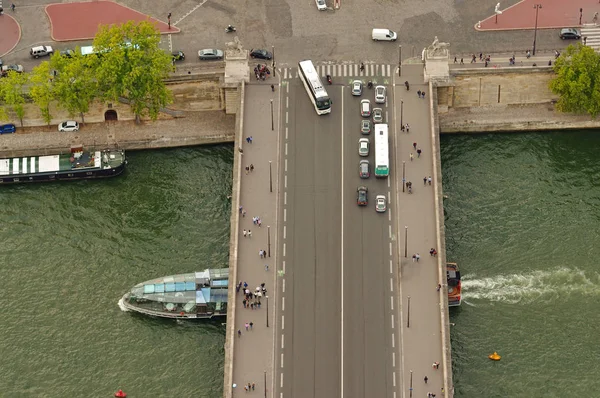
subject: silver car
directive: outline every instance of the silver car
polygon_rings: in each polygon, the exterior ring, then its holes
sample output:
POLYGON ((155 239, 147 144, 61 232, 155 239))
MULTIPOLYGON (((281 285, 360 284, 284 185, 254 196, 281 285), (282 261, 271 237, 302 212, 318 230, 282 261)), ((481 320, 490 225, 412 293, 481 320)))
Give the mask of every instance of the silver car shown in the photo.
POLYGON ((371 131, 371 121, 367 119, 363 119, 362 121, 361 119, 361 134, 365 135, 369 135, 371 131))
POLYGON ((386 211, 387 207, 387 200, 385 195, 377 195, 376 197, 375 206, 376 212, 382 213, 386 211))
POLYGON ((362 95, 362 91, 363 85, 362 81, 358 80, 354 80, 352 84, 352 90, 351 92, 353 96, 360 96, 362 95))
POLYGON ((370 117, 371 115, 371 105, 369 100, 367 99, 363 99, 365 100, 361 100, 360 106, 361 114, 362 117, 370 117))
POLYGON ((79 125, 77 121, 71 120, 67 120, 69 121, 65 121, 58 125, 58 131, 61 132, 71 132, 78 131, 79 129, 79 125))
POLYGON ((368 160, 361 160, 359 163, 359 177, 363 179, 366 179, 370 177, 370 164, 368 160))
POLYGON ((369 148, 370 142, 368 138, 360 138, 359 141, 359 149, 358 151, 359 155, 365 157, 369 155, 369 148))
POLYGON ((222 50, 214 49, 203 49, 198 52, 199 59, 202 60, 216 60, 223 59, 223 52, 222 50))
POLYGON ((386 97, 386 87, 384 86, 379 85, 375 87, 375 103, 381 103, 379 104, 385 103, 386 97))
POLYGON ((373 111, 373 121, 375 124, 379 123, 383 123, 383 112, 381 108, 374 108, 373 111))

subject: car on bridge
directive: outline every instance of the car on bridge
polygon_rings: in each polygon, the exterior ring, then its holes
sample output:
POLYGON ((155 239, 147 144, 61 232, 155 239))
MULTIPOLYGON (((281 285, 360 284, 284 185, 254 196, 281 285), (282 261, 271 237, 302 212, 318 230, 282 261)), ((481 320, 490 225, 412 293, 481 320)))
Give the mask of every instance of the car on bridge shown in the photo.
POLYGON ((36 59, 40 57, 41 56, 49 56, 53 54, 54 52, 53 48, 50 46, 35 46, 30 49, 30 55, 36 59))
POLYGON ((358 80, 354 80, 352 84, 352 88, 351 93, 353 96, 360 96, 362 95, 362 91, 363 85, 362 81, 358 80))
POLYGON ((371 131, 371 121, 367 119, 363 119, 362 121, 361 119, 361 133, 364 135, 369 135, 371 131))
POLYGON ((367 99, 363 99, 360 104, 361 116, 364 117, 370 117, 371 115, 371 104, 369 100, 367 99))
POLYGON ((361 160, 359 163, 359 177, 362 179, 368 179, 370 176, 370 164, 368 160, 361 160))
POLYGON ((326 10, 327 8, 327 6, 325 0, 315 0, 317 8, 320 11, 326 10))
POLYGON ((252 49, 250 53, 251 58, 270 60, 273 58, 273 54, 270 52, 266 50, 262 49, 252 49))
POLYGON ((375 87, 375 103, 377 103, 381 104, 385 103, 386 97, 386 87, 381 85, 379 85, 375 87))
POLYGON ((374 108, 373 111, 373 123, 377 124, 379 123, 383 123, 383 112, 381 108, 374 108))
POLYGON ((573 39, 578 40, 581 38, 581 33, 578 29, 574 28, 564 28, 562 29, 561 29, 559 37, 563 40, 569 39, 573 39))
POLYGON ((357 205, 360 206, 367 206, 368 202, 368 190, 366 186, 359 186, 357 189, 357 205))
POLYGON ((381 213, 385 212, 387 208, 387 200, 385 195, 377 195, 376 198, 375 206, 376 212, 381 213))
POLYGON ((218 60, 222 59, 224 54, 222 50, 214 49, 204 49, 198 51, 198 55, 200 60, 218 60))
POLYGON ((359 147, 358 151, 359 155, 365 157, 369 155, 369 150, 370 142, 368 138, 360 138, 359 141, 359 147))

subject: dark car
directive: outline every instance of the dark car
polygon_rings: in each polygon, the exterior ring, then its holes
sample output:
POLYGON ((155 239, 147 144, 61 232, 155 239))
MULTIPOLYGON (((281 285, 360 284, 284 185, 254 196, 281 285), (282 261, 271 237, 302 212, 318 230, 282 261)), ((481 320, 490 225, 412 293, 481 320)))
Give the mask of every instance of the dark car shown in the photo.
POLYGON ((567 39, 573 39, 578 40, 581 38, 581 34, 579 30, 574 28, 563 28, 565 29, 561 29, 559 37, 564 40, 567 39))
POLYGON ((0 125, 0 134, 15 133, 16 131, 16 126, 13 124, 3 124, 5 125, 0 125))
POLYGON ((185 55, 183 51, 176 51, 172 52, 172 59, 175 61, 181 61, 185 59, 185 55))
POLYGON ((74 55, 75 54, 73 50, 69 49, 64 50, 60 51, 60 55, 67 58, 72 58, 74 55))
POLYGON ((368 191, 367 187, 363 186, 359 186, 357 189, 357 204, 360 206, 366 206, 368 203, 368 191))
POLYGON ((370 165, 368 160, 361 160, 359 163, 359 177, 363 179, 366 179, 370 177, 370 165))
POLYGON ((272 53, 266 50, 262 49, 252 49, 249 55, 253 58, 269 60, 271 60, 273 56, 272 53))

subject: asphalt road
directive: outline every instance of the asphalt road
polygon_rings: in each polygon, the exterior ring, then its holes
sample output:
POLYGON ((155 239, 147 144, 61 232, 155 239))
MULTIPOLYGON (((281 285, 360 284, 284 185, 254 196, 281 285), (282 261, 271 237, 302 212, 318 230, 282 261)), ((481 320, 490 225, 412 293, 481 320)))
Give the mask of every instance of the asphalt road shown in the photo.
MULTIPOLYGON (((361 98, 351 97, 348 84, 352 77, 338 78, 334 86, 326 86, 333 101, 332 114, 317 116, 299 79, 286 80, 287 98, 283 100, 282 120, 287 120, 288 138, 281 141, 284 165, 281 190, 284 234, 285 283, 283 294, 285 305, 279 308, 277 316, 284 316, 281 346, 277 343, 276 366, 282 372, 276 379, 277 391, 288 397, 345 397, 392 396, 400 391, 399 332, 396 301, 397 269, 397 252, 393 221, 395 202, 388 204, 388 213, 378 214, 374 208, 375 195, 382 194, 394 198, 394 179, 360 179, 358 173, 358 143, 360 137, 359 99, 370 98, 374 103, 373 90, 366 90, 361 98), (369 204, 365 207, 357 207, 356 191, 359 184, 369 187, 369 204)), ((374 152, 373 140, 369 157, 373 174, 374 152)), ((393 112, 387 112, 387 118, 392 118, 393 112)))

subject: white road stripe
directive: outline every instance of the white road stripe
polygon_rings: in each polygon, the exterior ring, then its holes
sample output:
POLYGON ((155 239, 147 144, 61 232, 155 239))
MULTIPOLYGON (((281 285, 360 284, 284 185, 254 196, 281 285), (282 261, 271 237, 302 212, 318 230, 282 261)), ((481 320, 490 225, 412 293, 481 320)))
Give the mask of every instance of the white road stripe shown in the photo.
POLYGON ((286 125, 289 124, 289 113, 290 112, 286 111, 285 120, 286 125))
POLYGON ((284 209, 284 224, 287 220, 287 209, 284 209))
MULTIPOLYGON (((282 268, 285 275, 286 264, 286 261, 284 260, 282 263, 282 268)), ((285 279, 284 280, 285 282, 285 279)))
POLYGON ((282 313, 285 309, 285 297, 282 297, 282 313))
POLYGON ((281 318, 282 326, 282 330, 286 329, 285 328, 284 316, 283 314, 281 318))
MULTIPOLYGON (((287 205, 287 191, 284 191, 284 205, 287 205)), ((285 226, 284 227, 285 229, 285 226)))
MULTIPOLYGON (((393 248, 392 250, 392 242, 389 242, 389 254, 391 257, 393 253, 392 252, 393 248)), ((391 226, 389 227, 390 229, 390 239, 391 237, 391 226)))
POLYGON ((281 373, 280 382, 280 388, 283 388, 283 372, 281 373))
POLYGON ((284 334, 281 334, 281 349, 284 349, 284 334))
POLYGON ((395 361, 396 359, 395 352, 392 352, 392 366, 395 367, 395 361))
POLYGON ((283 243, 283 257, 286 257, 286 243, 283 243))
POLYGON ((392 347, 395 348, 395 335, 396 334, 392 333, 392 347))
POLYGON ((288 152, 288 144, 286 141, 285 146, 285 155, 287 158, 288 152))
POLYGON ((285 158, 284 161, 284 171, 286 172, 288 171, 287 164, 287 158, 285 158))
POLYGON ((392 293, 393 291, 393 278, 390 278, 390 289, 392 293))
POLYGON ((288 128, 286 125, 285 132, 285 139, 288 140, 288 128))
POLYGON ((393 296, 390 296, 391 309, 393 312, 394 308, 394 303, 393 296))
POLYGON ((286 227, 284 224, 283 231, 283 238, 285 241, 286 237, 286 227))
POLYGON ((284 175, 284 188, 287 189, 287 175, 284 175))
MULTIPOLYGON (((280 366, 282 368, 284 368, 284 354, 283 352, 281 353, 280 366)), ((283 372, 282 375, 283 377, 283 372)))
MULTIPOLYGON (((396 373, 394 370, 392 378, 393 380, 393 386, 396 387, 396 373)), ((395 393, 394 391, 394 395, 395 397, 395 393)))
POLYGON ((395 328, 394 315, 392 312, 391 317, 391 321, 392 329, 394 329, 395 328))
POLYGON ((390 274, 394 273, 393 272, 393 263, 391 259, 389 262, 390 268, 389 266, 390 270, 390 274))
POLYGON ((285 293, 285 279, 283 279, 282 284, 282 293, 285 293))

